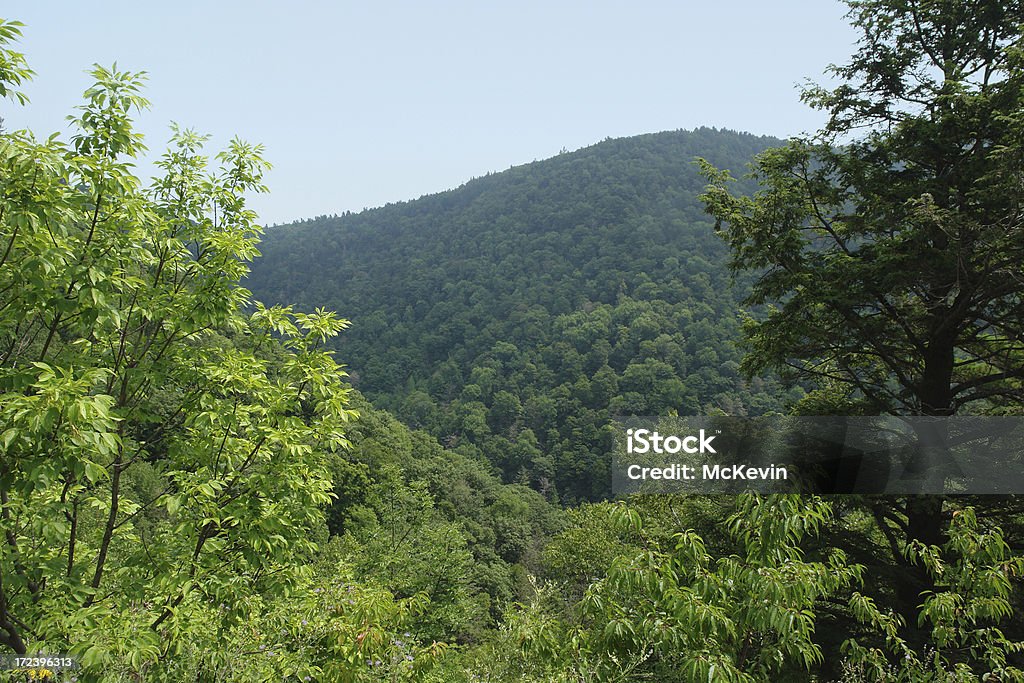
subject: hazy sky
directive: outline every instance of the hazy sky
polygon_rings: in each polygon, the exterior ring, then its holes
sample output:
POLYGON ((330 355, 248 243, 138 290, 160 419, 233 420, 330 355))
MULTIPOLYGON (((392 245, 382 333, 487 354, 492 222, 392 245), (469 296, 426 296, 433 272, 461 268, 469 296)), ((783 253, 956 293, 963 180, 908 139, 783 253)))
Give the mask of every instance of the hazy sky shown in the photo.
POLYGON ((84 70, 94 62, 150 73, 146 95, 154 105, 137 120, 153 155, 164 149, 170 120, 212 135, 209 152, 216 152, 234 135, 263 144, 274 167, 267 180, 272 192, 251 202, 266 223, 373 207, 455 187, 472 178, 614 137, 708 125, 783 137, 818 128, 824 117, 801 104, 797 87, 806 77, 821 81, 826 65, 846 61, 856 37, 844 20, 845 6, 832 0, 608 2, 599 1, 431 2, 297 2, 182 0, 171 2, 60 2, 45 0, 6 0, 1 12, 26 24, 21 48, 38 76, 25 90, 33 102, 24 109, 4 100, 0 109, 8 128, 30 127, 39 135, 68 130, 65 118, 90 82, 84 70))

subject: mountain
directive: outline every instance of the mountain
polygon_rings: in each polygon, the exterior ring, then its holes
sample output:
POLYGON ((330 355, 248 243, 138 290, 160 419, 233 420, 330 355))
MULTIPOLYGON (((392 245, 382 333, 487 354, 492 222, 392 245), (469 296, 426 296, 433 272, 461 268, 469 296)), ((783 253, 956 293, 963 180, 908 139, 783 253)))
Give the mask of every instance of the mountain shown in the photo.
POLYGON ((265 303, 294 302, 300 310, 330 307, 354 322, 337 345, 339 359, 349 365, 354 384, 377 405, 391 410, 410 426, 431 431, 446 447, 495 467, 506 480, 526 484, 563 503, 608 495, 609 416, 722 411, 732 414, 754 414, 779 408, 800 394, 768 380, 744 381, 738 374, 741 300, 749 280, 733 280, 726 266, 727 251, 698 199, 705 183, 693 161, 699 156, 740 176, 753 155, 781 141, 732 131, 703 128, 608 140, 580 150, 469 181, 457 189, 355 214, 317 218, 268 229, 246 285, 265 303))

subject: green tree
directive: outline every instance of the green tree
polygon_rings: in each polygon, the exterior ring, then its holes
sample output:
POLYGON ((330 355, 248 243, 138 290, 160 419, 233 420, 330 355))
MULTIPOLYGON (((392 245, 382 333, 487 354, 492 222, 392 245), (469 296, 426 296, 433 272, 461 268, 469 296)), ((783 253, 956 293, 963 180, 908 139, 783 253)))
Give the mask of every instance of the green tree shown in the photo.
MULTIPOLYGON (((676 534, 668 543, 657 543, 646 529, 641 515, 634 506, 598 507, 590 509, 641 541, 644 549, 615 558, 605 576, 592 580, 583 597, 566 616, 551 608, 559 602, 546 594, 509 619, 506 628, 520 644, 522 670, 548 674, 551 680, 582 681, 623 681, 630 680, 751 682, 769 680, 807 680, 807 674, 823 657, 814 639, 817 604, 858 581, 862 568, 849 564, 838 548, 816 562, 805 559, 801 544, 819 531, 832 515, 831 506, 817 498, 794 496, 761 498, 746 495, 727 523, 736 552, 715 557, 693 529, 676 534)), ((593 557, 592 539, 580 539, 583 557, 593 557)))
POLYGON ((941 547, 915 542, 905 548, 909 560, 923 566, 936 583, 936 589, 922 594, 918 617, 920 624, 930 632, 930 651, 921 656, 900 635, 899 616, 881 609, 867 596, 855 592, 849 602, 851 611, 859 621, 870 626, 876 646, 860 642, 863 638, 851 638, 844 645, 847 655, 846 670, 864 680, 889 681, 977 681, 979 673, 982 681, 1024 681, 1024 669, 1012 660, 1024 652, 1024 643, 1003 624, 1013 611, 1011 581, 1024 571, 1024 557, 1012 551, 999 527, 985 528, 979 523, 974 509, 970 507, 954 511, 949 525, 947 542, 941 547), (899 672, 892 676, 887 651, 901 663, 899 672))
POLYGON ((1024 303, 1020 264, 1024 258, 1024 185, 1024 59, 1021 32, 1024 4, 1013 0, 850 0, 850 17, 862 34, 860 49, 848 65, 832 69, 844 83, 833 90, 809 88, 804 100, 829 113, 829 124, 813 139, 798 139, 758 156, 752 172, 763 188, 753 197, 731 195, 728 174, 703 164, 711 183, 702 197, 733 250, 732 268, 760 272, 748 302, 772 305, 763 319, 747 323, 750 352, 743 366, 752 373, 769 368, 793 371, 799 377, 840 383, 863 411, 942 416, 1000 400, 1018 404, 1024 397, 1024 303))
POLYGON ((398 466, 385 465, 367 492, 368 506, 373 515, 364 524, 348 532, 344 539, 351 560, 362 576, 375 581, 402 598, 421 595, 430 602, 430 610, 422 614, 413 630, 437 640, 449 637, 465 637, 477 630, 486 619, 486 595, 475 589, 470 580, 473 557, 467 546, 467 537, 459 523, 447 520, 436 513, 433 499, 422 481, 404 482, 398 466))
MULTIPOLYGON (((773 368, 820 385, 806 406, 819 411, 941 416, 974 411, 1019 411, 1024 392, 1024 282, 1019 273, 1024 254, 1024 101, 1023 4, 1015 0, 849 0, 851 20, 861 33, 860 48, 847 65, 832 69, 842 83, 834 89, 808 88, 804 100, 829 114, 828 124, 813 138, 796 140, 758 156, 751 172, 762 188, 754 197, 731 194, 728 174, 703 164, 710 184, 702 198, 732 248, 732 268, 760 273, 747 303, 768 306, 763 318, 747 321, 748 354, 742 366, 750 373, 773 368)), ((941 544, 942 500, 935 497, 909 497, 886 522, 886 531, 933 545, 941 544)), ((900 589, 901 611, 910 622, 920 593, 931 581, 921 572, 908 572, 900 589)), ((941 477, 945 464, 936 450, 920 465, 941 477)))
MULTIPOLYGON (((250 293, 238 284, 254 255, 260 230, 244 201, 247 193, 263 191, 261 148, 234 139, 211 172, 201 151, 203 136, 176 128, 171 147, 158 164, 164 175, 145 190, 130 166, 144 148, 129 115, 147 105, 140 91, 144 75, 96 67, 68 143, 55 135, 41 142, 25 130, 0 135, 0 513, 4 535, 0 548, 0 644, 15 651, 73 652, 93 672, 115 660, 137 671, 182 650, 216 605, 219 629, 245 619, 259 599, 285 596, 308 575, 301 559, 312 555, 330 493, 331 451, 346 444, 342 426, 351 418, 343 374, 324 344, 348 324, 325 310, 309 315, 257 305, 249 315, 250 293)), ((22 57, 6 46, 20 34, 17 24, 0 22, 0 94, 19 96, 13 88, 30 76, 22 57)))

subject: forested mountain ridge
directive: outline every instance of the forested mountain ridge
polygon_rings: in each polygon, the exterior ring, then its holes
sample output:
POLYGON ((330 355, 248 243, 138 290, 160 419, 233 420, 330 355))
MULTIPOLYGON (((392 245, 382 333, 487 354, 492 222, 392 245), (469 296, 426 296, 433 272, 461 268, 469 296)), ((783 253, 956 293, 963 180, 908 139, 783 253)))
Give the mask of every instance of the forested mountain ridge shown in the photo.
POLYGON ((260 301, 296 303, 301 310, 321 306, 345 311, 354 324, 338 347, 358 387, 379 405, 389 408, 412 426, 426 428, 448 445, 495 464, 506 477, 573 501, 607 494, 607 424, 609 415, 684 413, 720 410, 737 415, 782 407, 787 393, 760 380, 748 386, 738 375, 739 302, 745 282, 734 287, 725 265, 727 251, 697 198, 705 184, 694 161, 698 156, 741 174, 751 157, 779 140, 705 128, 608 140, 580 150, 473 180, 454 190, 355 214, 320 218, 268 229, 247 284, 260 301))
MULTIPOLYGON (((255 277, 267 299, 288 286, 305 309, 322 302, 355 314, 355 336, 335 312, 262 305, 243 284, 263 233, 246 197, 264 191, 262 147, 236 138, 212 160, 203 150, 206 135, 176 127, 152 184, 134 176, 144 146, 131 115, 146 106, 142 74, 95 66, 70 139, 0 129, 0 544, 0 679, 159 683, 564 682, 1024 683, 1024 510, 1021 496, 964 495, 947 468, 937 470, 948 495, 644 495, 559 508, 604 493, 608 418, 616 413, 772 410, 802 395, 770 379, 743 383, 733 339, 745 339, 742 370, 779 372, 808 388, 793 415, 1021 416, 1024 400, 1024 44, 1024 0, 848 0, 850 19, 863 35, 835 90, 808 87, 803 99, 830 117, 823 131, 758 153, 752 165, 760 190, 731 182, 747 157, 721 150, 762 144, 749 136, 705 130, 614 141, 503 173, 421 201, 275 231, 267 250, 281 267, 255 277), (339 362, 350 362, 378 405, 353 388, 339 362), (695 187, 726 241, 728 256, 693 197, 695 187), (765 307, 737 326, 743 294, 765 307), (698 153, 707 186, 686 171, 698 153)), ((16 44, 23 25, 0 19, 0 97, 23 102, 32 72, 16 44)), ((909 443, 904 472, 926 472, 909 443)), ((919 452, 943 451, 942 442, 922 434, 919 452)))

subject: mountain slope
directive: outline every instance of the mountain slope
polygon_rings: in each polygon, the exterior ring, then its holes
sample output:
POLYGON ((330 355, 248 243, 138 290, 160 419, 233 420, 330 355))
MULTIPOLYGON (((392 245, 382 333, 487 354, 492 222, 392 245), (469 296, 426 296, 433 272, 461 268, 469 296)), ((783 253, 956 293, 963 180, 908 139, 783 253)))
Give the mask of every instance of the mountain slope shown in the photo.
POLYGON ((733 414, 777 408, 781 390, 758 381, 748 386, 737 375, 738 303, 744 283, 732 288, 725 262, 727 254, 697 198, 705 185, 692 161, 699 155, 739 175, 753 154, 780 141, 735 132, 700 129, 609 140, 581 150, 470 181, 454 190, 345 217, 325 217, 269 229, 247 285, 265 303, 295 301, 300 308, 331 307, 354 321, 337 349, 362 391, 412 425, 430 430, 446 445, 495 465, 507 479, 529 484, 551 496, 574 501, 608 494, 608 415, 620 414, 696 413, 719 409, 733 414))

